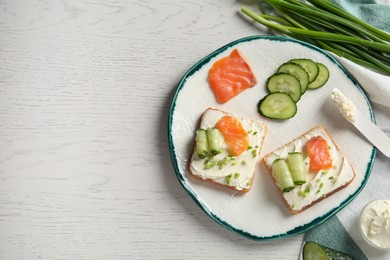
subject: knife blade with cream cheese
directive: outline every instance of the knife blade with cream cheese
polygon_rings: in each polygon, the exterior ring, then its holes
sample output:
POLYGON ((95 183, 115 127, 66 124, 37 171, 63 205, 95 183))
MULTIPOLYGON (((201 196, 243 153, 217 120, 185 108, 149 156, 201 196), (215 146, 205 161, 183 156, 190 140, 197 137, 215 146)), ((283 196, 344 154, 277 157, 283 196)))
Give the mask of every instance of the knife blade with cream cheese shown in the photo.
POLYGON ((369 118, 356 108, 352 101, 347 98, 341 91, 336 88, 332 91, 330 98, 335 103, 343 117, 357 128, 376 148, 382 152, 385 156, 390 157, 390 138, 373 123, 369 118))

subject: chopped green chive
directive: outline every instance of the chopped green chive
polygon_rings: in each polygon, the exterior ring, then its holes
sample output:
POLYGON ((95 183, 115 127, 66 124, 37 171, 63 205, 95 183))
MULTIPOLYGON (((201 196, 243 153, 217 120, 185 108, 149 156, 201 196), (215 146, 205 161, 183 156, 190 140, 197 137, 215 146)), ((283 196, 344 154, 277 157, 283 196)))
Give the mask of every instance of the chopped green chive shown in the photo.
POLYGON ((206 163, 205 161, 205 169, 209 169, 215 166, 216 166, 217 163, 214 161, 205 160, 208 162, 206 163))
POLYGON ((257 131, 253 133, 253 135, 257 135, 257 131))
POLYGON ((232 176, 232 174, 230 174, 224 178, 226 179, 228 185, 230 185, 232 176))
POLYGON ((296 206, 296 204, 294 202, 291 206, 291 208, 295 208, 296 206))
POLYGON ((322 188, 323 188, 324 184, 325 183, 321 182, 319 187, 322 188))
POLYGON ((246 132, 249 134, 253 132, 253 131, 254 130, 250 130, 246 132))
POLYGON ((247 150, 250 150, 254 148, 252 146, 248 146, 247 150))
POLYGON ((221 169, 227 165, 227 157, 223 158, 222 160, 218 161, 217 165, 219 166, 219 169, 221 169))
POLYGON ((252 154, 254 158, 255 157, 257 156, 257 150, 252 150, 252 154))
POLYGON ((246 165, 247 163, 246 159, 245 161, 244 159, 241 163, 242 165, 246 165))
POLYGON ((240 173, 235 173, 234 176, 234 178, 239 178, 240 177, 240 173))

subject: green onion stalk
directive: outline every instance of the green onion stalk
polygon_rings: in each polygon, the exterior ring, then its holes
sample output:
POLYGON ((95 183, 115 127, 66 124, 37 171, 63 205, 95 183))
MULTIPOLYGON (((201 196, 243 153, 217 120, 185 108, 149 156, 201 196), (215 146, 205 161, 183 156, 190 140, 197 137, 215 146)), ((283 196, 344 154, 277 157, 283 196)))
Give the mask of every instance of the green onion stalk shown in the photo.
POLYGON ((257 22, 283 34, 308 42, 360 65, 382 74, 390 76, 390 34, 371 25, 350 14, 328 0, 308 0, 309 4, 296 0, 261 0, 273 8, 274 15, 264 14, 257 14, 245 7, 241 7, 241 11, 250 18, 257 22))

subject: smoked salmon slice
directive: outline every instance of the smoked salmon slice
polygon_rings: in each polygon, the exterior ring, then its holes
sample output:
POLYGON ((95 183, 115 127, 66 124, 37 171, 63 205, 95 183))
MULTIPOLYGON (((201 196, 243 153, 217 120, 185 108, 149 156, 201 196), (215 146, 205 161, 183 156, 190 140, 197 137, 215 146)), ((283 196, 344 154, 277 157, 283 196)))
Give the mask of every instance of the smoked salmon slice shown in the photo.
POLYGON ((241 55, 237 49, 234 49, 229 56, 222 58, 214 63, 211 69, 210 69, 208 78, 210 86, 216 98, 219 103, 225 103, 239 94, 248 88, 253 87, 257 81, 250 67, 241 55))
POLYGON ((329 153, 329 150, 327 142, 324 138, 320 136, 317 136, 312 138, 307 142, 306 146, 310 160, 309 170, 313 171, 326 170, 331 168, 332 166, 332 159, 329 153))
POLYGON ((249 144, 249 139, 247 131, 243 127, 239 119, 231 116, 224 116, 217 122, 216 127, 221 133, 229 147, 229 151, 232 156, 237 156, 244 152, 248 148, 249 144))

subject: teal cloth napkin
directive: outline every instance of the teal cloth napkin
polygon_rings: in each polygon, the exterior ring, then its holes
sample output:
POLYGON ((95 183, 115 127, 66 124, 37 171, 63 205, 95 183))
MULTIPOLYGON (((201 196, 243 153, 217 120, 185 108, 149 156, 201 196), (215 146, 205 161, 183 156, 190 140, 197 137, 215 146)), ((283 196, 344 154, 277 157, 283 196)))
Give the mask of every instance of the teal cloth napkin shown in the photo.
POLYGON ((388 0, 377 1, 371 0, 331 0, 336 4, 343 8, 343 9, 369 23, 380 29, 390 32, 390 1, 388 0))
POLYGON ((355 259, 368 259, 346 230, 341 222, 336 215, 329 219, 323 224, 305 234, 305 241, 313 241, 330 248, 343 252, 347 254, 355 259))
MULTIPOLYGON (((382 163, 378 170, 371 174, 369 182, 355 200, 337 214, 319 226, 305 234, 304 242, 310 241, 314 241, 323 245, 346 253, 356 259, 390 259, 390 253, 378 250, 368 246, 359 233, 358 223, 359 213, 368 202, 375 199, 382 198, 390 199, 390 192, 388 182, 388 169, 390 163, 382 163)), ((371 0, 331 0, 335 3, 352 14, 381 29, 390 32, 390 0, 375 1, 371 0)), ((390 77, 382 76, 367 70, 342 58, 335 56, 349 71, 359 82, 366 91, 371 101, 385 106, 390 107, 390 77)))

